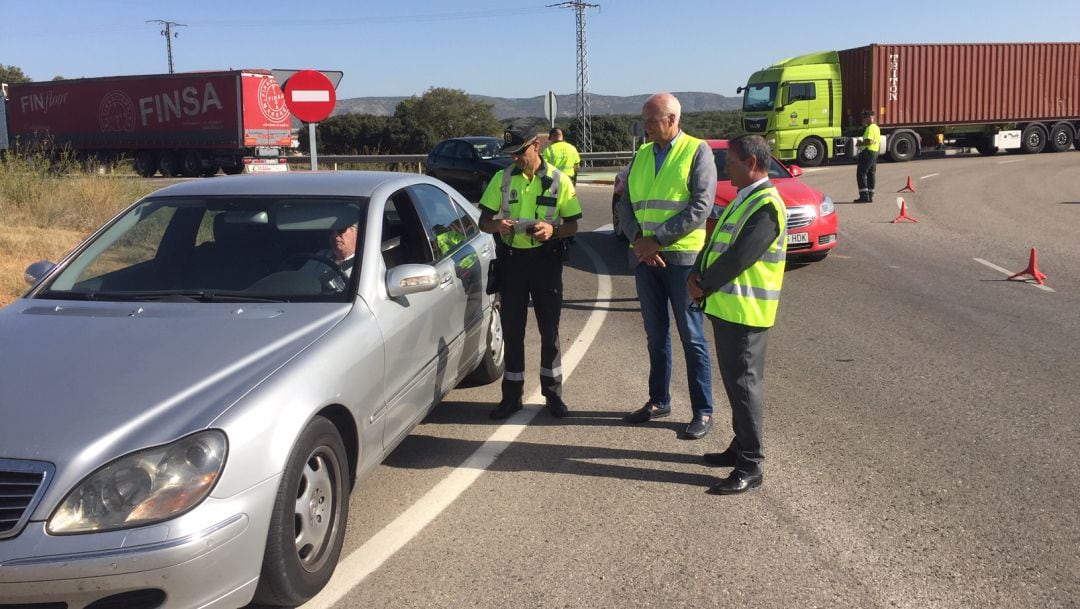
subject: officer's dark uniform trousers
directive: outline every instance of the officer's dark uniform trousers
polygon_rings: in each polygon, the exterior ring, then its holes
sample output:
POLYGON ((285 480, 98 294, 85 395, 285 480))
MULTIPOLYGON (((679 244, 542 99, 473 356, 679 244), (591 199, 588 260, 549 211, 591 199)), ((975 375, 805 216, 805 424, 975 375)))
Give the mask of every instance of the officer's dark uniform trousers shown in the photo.
POLYGON ((868 149, 864 149, 859 152, 857 159, 857 185, 861 196, 872 197, 874 193, 876 184, 876 165, 879 153, 868 149))
POLYGON ((563 292, 562 275, 563 266, 562 243, 557 240, 552 240, 540 247, 529 249, 510 248, 501 242, 499 246, 501 312, 505 346, 505 370, 502 387, 503 397, 522 397, 524 382, 525 358, 524 348, 528 306, 531 297, 541 340, 541 358, 540 385, 544 397, 562 395, 562 379, 559 328, 563 292))

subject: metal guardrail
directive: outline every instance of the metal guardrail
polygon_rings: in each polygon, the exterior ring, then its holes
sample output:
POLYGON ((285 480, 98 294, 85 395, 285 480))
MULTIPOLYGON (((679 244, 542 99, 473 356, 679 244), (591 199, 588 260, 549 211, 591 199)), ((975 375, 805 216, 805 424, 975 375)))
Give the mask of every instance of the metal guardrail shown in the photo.
MULTIPOLYGON (((320 165, 325 164, 337 170, 339 164, 401 164, 410 165, 415 163, 417 167, 417 173, 423 173, 423 165, 427 158, 427 154, 375 155, 325 155, 319 154, 318 158, 320 165)), ((613 163, 620 164, 628 162, 632 159, 634 151, 619 151, 617 152, 604 152, 580 153, 584 165, 589 166, 593 163, 613 163)), ((300 155, 286 156, 289 163, 310 164, 310 156, 300 155)))

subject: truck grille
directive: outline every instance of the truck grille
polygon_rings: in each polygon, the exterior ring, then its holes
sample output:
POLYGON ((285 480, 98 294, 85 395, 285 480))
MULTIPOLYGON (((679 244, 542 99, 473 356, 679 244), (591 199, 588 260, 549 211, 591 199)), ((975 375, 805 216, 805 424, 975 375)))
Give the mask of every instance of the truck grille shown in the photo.
POLYGON ((0 459, 0 539, 12 537, 18 534, 26 524, 34 508, 41 497, 53 472, 53 465, 43 462, 0 459))
POLYGON ((757 118, 748 118, 744 117, 743 122, 745 131, 752 133, 759 132, 763 132, 766 130, 767 122, 767 118, 763 117, 757 118))
POLYGON ((790 207, 786 209, 787 225, 788 230, 803 228, 810 225, 813 221, 816 215, 812 207, 802 206, 797 207, 790 207))

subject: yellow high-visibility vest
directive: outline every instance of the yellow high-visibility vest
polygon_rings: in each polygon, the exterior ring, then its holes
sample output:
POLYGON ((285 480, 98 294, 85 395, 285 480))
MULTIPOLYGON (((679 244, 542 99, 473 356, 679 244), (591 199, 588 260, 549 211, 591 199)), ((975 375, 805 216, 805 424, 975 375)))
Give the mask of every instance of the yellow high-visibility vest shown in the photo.
POLYGON ((709 240, 700 271, 704 272, 737 238, 748 219, 758 210, 771 205, 776 213, 780 228, 779 234, 763 256, 731 282, 706 296, 704 310, 706 314, 733 323, 749 326, 766 328, 774 325, 782 285, 786 258, 786 216, 783 201, 771 183, 767 182, 752 192, 743 200, 729 205, 719 219, 709 240))
MULTIPOLYGON (((658 227, 685 209, 689 203, 691 195, 688 184, 692 163, 702 141, 683 133, 677 137, 663 162, 659 172, 655 171, 654 143, 650 142, 643 145, 636 154, 627 182, 632 209, 644 237, 653 236, 658 227)), ((706 237, 704 227, 694 230, 672 244, 660 247, 661 251, 700 251, 704 245, 706 237)))

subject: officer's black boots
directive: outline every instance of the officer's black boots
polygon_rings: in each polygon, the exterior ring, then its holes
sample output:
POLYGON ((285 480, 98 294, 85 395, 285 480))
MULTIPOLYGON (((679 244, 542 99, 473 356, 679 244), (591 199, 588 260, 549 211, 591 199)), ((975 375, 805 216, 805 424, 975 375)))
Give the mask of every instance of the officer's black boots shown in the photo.
POLYGON ((522 409, 523 383, 504 380, 502 384, 502 399, 497 407, 490 412, 490 418, 496 420, 507 418, 522 409))
POLYGON ((560 396, 553 394, 546 396, 546 406, 552 417, 559 418, 565 418, 569 413, 568 408, 560 396))
POLYGON ((507 418, 518 411, 522 409, 522 401, 520 397, 503 397, 497 407, 491 411, 489 415, 491 419, 498 420, 507 418))

